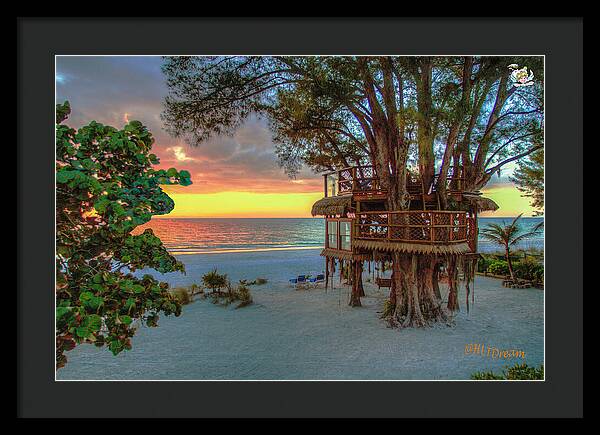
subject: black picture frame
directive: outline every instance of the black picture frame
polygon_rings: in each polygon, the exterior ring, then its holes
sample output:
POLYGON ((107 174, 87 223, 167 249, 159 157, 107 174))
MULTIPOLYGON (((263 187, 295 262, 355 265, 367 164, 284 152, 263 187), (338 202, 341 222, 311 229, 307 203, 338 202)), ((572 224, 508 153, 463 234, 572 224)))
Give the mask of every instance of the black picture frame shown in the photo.
POLYGON ((583 19, 561 19, 408 19, 292 19, 276 18, 232 19, 147 19, 22 18, 17 20, 18 104, 18 252, 18 377, 18 415, 22 417, 543 417, 577 417, 583 414, 583 301, 583 241, 583 19), (382 54, 405 55, 418 54, 545 55, 546 115, 546 195, 545 382, 409 382, 342 382, 166 382, 54 382, 54 318, 53 307, 54 263, 54 56, 62 54, 382 54))

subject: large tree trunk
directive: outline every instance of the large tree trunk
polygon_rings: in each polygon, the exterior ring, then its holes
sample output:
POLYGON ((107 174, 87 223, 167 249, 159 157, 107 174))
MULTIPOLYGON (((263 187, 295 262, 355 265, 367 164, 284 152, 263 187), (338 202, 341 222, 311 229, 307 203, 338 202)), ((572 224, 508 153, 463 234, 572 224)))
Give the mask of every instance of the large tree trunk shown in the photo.
POLYGON ((434 268, 431 256, 421 254, 393 253, 393 274, 395 286, 396 302, 394 317, 398 325, 402 327, 423 327, 439 321, 446 321, 448 317, 441 304, 441 300, 436 296, 434 288, 434 268))
POLYGON ((439 300, 441 300, 441 294, 439 286, 439 264, 437 258, 434 258, 433 262, 434 264, 434 269, 432 283, 434 293, 439 300))

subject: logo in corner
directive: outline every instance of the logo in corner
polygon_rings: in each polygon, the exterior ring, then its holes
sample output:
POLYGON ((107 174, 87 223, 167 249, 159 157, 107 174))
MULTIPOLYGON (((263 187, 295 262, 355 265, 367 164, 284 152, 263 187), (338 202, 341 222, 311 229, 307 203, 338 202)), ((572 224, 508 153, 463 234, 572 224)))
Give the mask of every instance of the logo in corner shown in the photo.
POLYGON ((510 73, 510 78, 513 83, 514 87, 529 86, 534 84, 533 80, 534 76, 534 72, 530 70, 528 71, 527 65, 521 68, 516 64, 512 64, 507 67, 512 70, 511 75, 510 73))

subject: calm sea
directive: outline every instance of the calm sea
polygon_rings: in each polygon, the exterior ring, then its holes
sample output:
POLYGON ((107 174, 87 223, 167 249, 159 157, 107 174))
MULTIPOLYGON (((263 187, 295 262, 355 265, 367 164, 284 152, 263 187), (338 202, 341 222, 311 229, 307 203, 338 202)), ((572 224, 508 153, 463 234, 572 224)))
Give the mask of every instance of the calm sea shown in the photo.
MULTIPOLYGON (((324 218, 281 218, 277 219, 253 218, 200 218, 180 219, 158 218, 137 229, 152 228, 154 232, 163 242, 169 251, 176 255, 227 252, 240 252, 307 249, 315 249, 323 246, 324 234, 324 218)), ((521 242, 516 248, 528 249, 533 248, 543 250, 544 244, 543 235, 521 242)), ((480 229, 491 223, 511 222, 513 218, 479 218, 480 229)), ((531 229, 544 218, 521 218, 521 224, 524 229, 531 229)), ((493 252, 498 250, 497 246, 480 239, 479 244, 479 252, 493 252)))

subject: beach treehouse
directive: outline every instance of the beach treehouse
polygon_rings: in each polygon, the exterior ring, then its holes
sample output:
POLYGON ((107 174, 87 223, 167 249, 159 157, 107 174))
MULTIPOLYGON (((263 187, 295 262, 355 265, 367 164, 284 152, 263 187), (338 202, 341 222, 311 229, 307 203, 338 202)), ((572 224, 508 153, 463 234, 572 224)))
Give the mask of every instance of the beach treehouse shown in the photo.
MULTIPOLYGON (((412 253, 477 255, 477 213, 486 210, 495 210, 499 207, 490 199, 482 197, 480 192, 468 192, 463 189, 463 180, 461 168, 450 170, 446 186, 447 194, 453 210, 441 210, 436 188, 438 175, 429 186, 425 186, 418 175, 408 175, 406 188, 410 196, 409 210, 388 210, 387 193, 381 186, 373 166, 354 166, 324 174, 324 197, 312 206, 312 216, 323 215, 326 221, 325 232, 325 245, 321 255, 326 258, 327 282, 333 259, 343 263, 358 265, 356 273, 361 274, 363 261, 378 261, 393 251, 412 253)), ((355 277, 360 280, 360 274, 355 277)))

